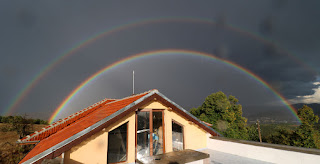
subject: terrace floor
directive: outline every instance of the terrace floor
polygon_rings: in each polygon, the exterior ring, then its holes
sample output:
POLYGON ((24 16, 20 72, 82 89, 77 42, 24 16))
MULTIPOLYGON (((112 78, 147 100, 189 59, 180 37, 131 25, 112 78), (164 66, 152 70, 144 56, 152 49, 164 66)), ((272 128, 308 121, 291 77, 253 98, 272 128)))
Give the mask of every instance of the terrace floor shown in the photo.
POLYGON ((205 149, 200 151, 206 153, 210 155, 210 163, 213 164, 235 164, 233 163, 242 164, 270 164, 269 162, 261 161, 254 159, 252 159, 240 156, 235 155, 222 152, 217 151, 210 149, 205 149))
POLYGON ((137 161, 137 163, 160 164, 166 163, 171 164, 176 164, 189 163, 196 164, 200 163, 207 164, 235 164, 233 163, 242 164, 269 164, 269 162, 261 161, 240 156, 230 154, 213 150, 211 149, 205 149, 200 151, 196 151, 188 149, 180 151, 174 152, 173 152, 152 156, 144 157, 137 161), (199 162, 202 161, 204 162, 199 162))

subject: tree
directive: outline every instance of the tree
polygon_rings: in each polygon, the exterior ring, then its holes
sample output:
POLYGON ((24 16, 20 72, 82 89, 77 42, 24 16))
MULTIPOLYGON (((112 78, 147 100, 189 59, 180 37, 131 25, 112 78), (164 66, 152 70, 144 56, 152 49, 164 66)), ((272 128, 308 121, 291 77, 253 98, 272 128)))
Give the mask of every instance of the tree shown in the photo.
POLYGON ((257 142, 261 141, 259 139, 259 135, 257 130, 257 126, 254 124, 253 124, 247 127, 248 139, 248 140, 253 141, 257 141, 257 142))
POLYGON ((238 139, 248 139, 248 135, 246 125, 247 119, 242 116, 242 106, 238 103, 238 99, 231 95, 228 97, 221 91, 212 94, 208 96, 200 107, 196 108, 192 108, 190 112, 192 114, 201 120, 209 123, 213 124, 213 128, 217 130, 221 133, 226 137, 238 139))
POLYGON ((298 115, 301 120, 301 124, 302 123, 299 127, 293 134, 292 139, 294 147, 295 146, 311 148, 320 148, 320 144, 319 142, 320 140, 319 133, 318 131, 314 129, 315 124, 318 123, 319 119, 319 117, 313 113, 313 109, 309 107, 306 105, 303 106, 303 107, 298 110, 298 115))
POLYGON ((287 128, 280 126, 275 127, 276 131, 277 132, 273 133, 267 137, 266 138, 267 142, 270 143, 276 144, 289 145, 293 145, 292 137, 293 131, 287 128))
POLYGON ((43 124, 48 125, 48 121, 42 120, 40 120, 40 124, 43 124))
POLYGON ((16 116, 12 118, 14 119, 10 120, 10 123, 13 128, 17 133, 18 135, 19 133, 19 138, 21 138, 29 134, 30 134, 30 133, 32 126, 33 120, 31 119, 27 119, 25 114, 25 116, 21 117, 23 116, 16 116))
POLYGON ((281 144, 294 146, 310 148, 320 148, 320 135, 319 133, 314 127, 319 120, 318 116, 314 114, 312 108, 311 108, 306 105, 303 106, 303 107, 298 110, 298 116, 301 120, 301 125, 295 130, 291 130, 287 128, 280 128, 278 127, 275 134, 271 134, 271 135, 267 137, 267 142, 277 144, 281 144))
POLYGON ((40 124, 41 122, 41 120, 40 119, 36 119, 32 122, 35 124, 40 124))
POLYGON ((314 114, 313 109, 309 107, 306 105, 303 106, 303 107, 298 110, 298 115, 301 120, 302 124, 303 125, 308 127, 312 127, 312 128, 314 127, 317 122, 318 124, 319 118, 318 116, 314 114))
POLYGON ((0 122, 3 123, 10 123, 13 119, 15 117, 11 116, 1 116, 1 121, 0 122))

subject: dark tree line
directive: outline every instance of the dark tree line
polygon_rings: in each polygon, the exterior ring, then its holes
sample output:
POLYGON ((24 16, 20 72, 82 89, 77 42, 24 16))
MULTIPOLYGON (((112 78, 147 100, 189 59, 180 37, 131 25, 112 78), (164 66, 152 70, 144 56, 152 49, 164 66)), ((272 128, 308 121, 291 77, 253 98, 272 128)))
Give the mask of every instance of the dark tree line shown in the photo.
POLYGON ((314 114, 312 108, 311 108, 306 105, 303 106, 303 107, 298 110, 298 115, 301 120, 301 125, 295 130, 291 130, 287 128, 280 128, 276 130, 276 133, 272 134, 266 138, 267 142, 271 143, 287 145, 302 147, 313 148, 320 148, 320 135, 319 130, 315 128, 319 120, 318 116, 314 114))
POLYGON ((48 122, 44 120, 38 119, 27 118, 26 116, 0 116, 0 123, 10 123, 14 120, 20 120, 27 119, 28 121, 29 122, 33 124, 48 124, 48 122))
POLYGON ((35 119, 29 118, 28 119, 26 115, 22 116, 0 116, 0 123, 5 123, 8 125, 1 128, 1 131, 16 131, 19 136, 19 138, 21 138, 29 134, 33 131, 33 124, 48 124, 48 122, 40 119, 35 119))
MULTIPOLYGON (((197 108, 192 108, 189 112, 201 120, 209 123, 213 125, 212 127, 224 136, 229 138, 249 140, 255 141, 259 141, 259 137, 256 125, 247 125, 247 119, 242 116, 242 106, 238 103, 238 99, 233 96, 226 96, 222 91, 211 94, 205 100, 202 105, 197 108)), ((279 126, 273 130, 273 133, 263 137, 263 141, 270 143, 288 145, 301 147, 314 148, 320 148, 320 136, 319 129, 316 127, 319 120, 318 116, 314 114, 312 108, 305 105, 298 110, 298 117, 302 120, 301 125, 294 129, 287 128, 283 126, 279 126)))

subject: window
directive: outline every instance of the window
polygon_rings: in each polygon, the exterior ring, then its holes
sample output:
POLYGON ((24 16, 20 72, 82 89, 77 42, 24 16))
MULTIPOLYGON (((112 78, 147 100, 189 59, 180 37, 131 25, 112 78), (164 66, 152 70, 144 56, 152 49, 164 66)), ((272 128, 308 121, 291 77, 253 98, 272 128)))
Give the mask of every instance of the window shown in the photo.
POLYGON ((126 123, 113 130, 108 133, 108 148, 107 159, 107 163, 111 163, 122 162, 127 160, 127 124, 129 123, 126 123))
POLYGON ((140 160, 144 157, 162 154, 165 152, 164 142, 164 131, 163 114, 163 110, 149 110, 148 108, 148 111, 141 111, 137 112, 137 120, 136 124, 137 128, 137 138, 136 142, 137 152, 137 159, 140 160))
POLYGON ((183 138, 184 140, 183 133, 183 127, 179 124, 174 121, 172 121, 172 145, 173 151, 177 151, 185 149, 184 148, 184 143, 183 138))

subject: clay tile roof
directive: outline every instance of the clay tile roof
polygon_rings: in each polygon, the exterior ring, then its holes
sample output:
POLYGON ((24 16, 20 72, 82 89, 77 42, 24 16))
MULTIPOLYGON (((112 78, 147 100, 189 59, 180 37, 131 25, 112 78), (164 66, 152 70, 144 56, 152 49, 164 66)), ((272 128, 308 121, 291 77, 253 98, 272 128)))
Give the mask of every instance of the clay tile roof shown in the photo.
POLYGON ((68 126, 72 124, 78 120, 88 115, 94 111, 102 106, 111 102, 116 101, 116 99, 105 99, 98 102, 71 115, 52 124, 47 126, 48 127, 43 128, 39 131, 35 131, 35 132, 17 141, 19 143, 25 143, 33 141, 40 141, 59 131, 68 126))
POLYGON ((114 113, 123 108, 129 105, 151 92, 156 90, 151 90, 140 94, 127 97, 120 99, 105 99, 100 101, 65 118, 46 127, 39 131, 34 132, 34 133, 27 136, 18 141, 18 143, 30 142, 35 141, 40 141, 19 163, 23 163, 37 155, 54 146, 63 141, 80 132, 98 122, 114 113))

